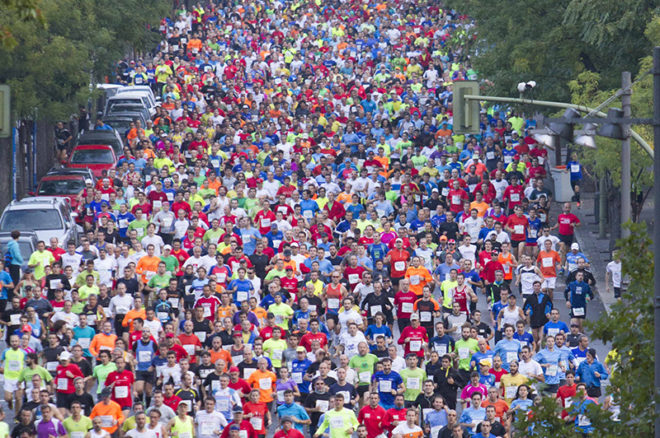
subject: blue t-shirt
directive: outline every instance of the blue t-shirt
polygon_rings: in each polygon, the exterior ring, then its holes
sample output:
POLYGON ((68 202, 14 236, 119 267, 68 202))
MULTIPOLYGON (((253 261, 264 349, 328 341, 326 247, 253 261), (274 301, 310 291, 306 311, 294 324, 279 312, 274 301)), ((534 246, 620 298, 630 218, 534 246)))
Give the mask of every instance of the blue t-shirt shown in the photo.
POLYGON ((391 390, 396 390, 403 382, 401 376, 397 372, 393 371, 386 375, 383 371, 379 371, 372 376, 372 382, 378 382, 378 391, 382 405, 390 406, 394 405, 394 396, 391 392, 391 390), (386 390, 389 386, 390 390, 386 390))

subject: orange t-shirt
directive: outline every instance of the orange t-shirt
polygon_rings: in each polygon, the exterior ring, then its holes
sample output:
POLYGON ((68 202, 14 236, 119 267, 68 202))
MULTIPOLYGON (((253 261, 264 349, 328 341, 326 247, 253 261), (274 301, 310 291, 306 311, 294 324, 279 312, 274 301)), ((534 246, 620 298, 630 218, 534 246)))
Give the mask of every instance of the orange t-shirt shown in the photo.
POLYGON ((254 389, 258 389, 260 394, 260 402, 268 403, 273 401, 273 394, 277 378, 273 372, 269 371, 262 372, 262 371, 258 369, 248 378, 247 383, 254 389))
POLYGON ((232 364, 232 359, 231 355, 228 351, 221 348, 219 351, 216 351, 211 348, 209 351, 211 359, 211 363, 215 364, 215 363, 218 359, 222 359, 225 361, 226 365, 225 372, 232 364))
POLYGON ((537 258, 537 263, 540 270, 544 278, 550 278, 557 277, 556 269, 556 265, 561 263, 561 259, 559 255, 556 251, 552 250, 548 252, 544 251, 539 251, 537 258))
POLYGON ((93 420, 96 416, 110 416, 118 422, 114 426, 106 427, 101 428, 105 430, 112 435, 117 429, 124 421, 124 417, 121 408, 119 404, 109 399, 109 403, 107 405, 102 401, 96 404, 93 408, 89 418, 93 420))
POLYGON ((144 308, 142 308, 138 310, 133 309, 129 310, 127 314, 124 317, 122 324, 123 328, 128 326, 130 328, 130 332, 134 332, 134 320, 140 317, 143 321, 146 320, 146 312, 144 308))
POLYGON ((511 253, 505 256, 503 253, 500 253, 497 260, 502 264, 504 272, 504 280, 512 280, 513 276, 513 258, 511 253))
POLYGON ((410 284, 410 290, 420 297, 422 295, 424 286, 433 281, 433 279, 428 269, 423 266, 415 267, 411 265, 407 269, 405 274, 405 278, 409 280, 410 284))

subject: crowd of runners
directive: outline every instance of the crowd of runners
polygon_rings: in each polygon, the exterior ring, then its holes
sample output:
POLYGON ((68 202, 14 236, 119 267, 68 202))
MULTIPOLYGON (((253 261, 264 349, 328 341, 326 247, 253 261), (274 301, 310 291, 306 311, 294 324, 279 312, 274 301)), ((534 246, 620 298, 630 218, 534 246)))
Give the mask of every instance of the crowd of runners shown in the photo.
MULTIPOLYGON (((577 202, 557 204, 550 189, 548 151, 529 136, 530 120, 500 107, 483 109, 481 135, 465 136, 452 131, 452 82, 477 78, 466 53, 472 22, 434 1, 248 2, 193 4, 161 22, 162 41, 154 57, 123 62, 116 78, 117 83, 149 86, 163 100, 153 120, 120 133, 127 142, 116 168, 83 189, 78 214, 85 233, 81 242, 40 242, 29 260, 22 260, 15 244, 9 244, 8 271, 0 274, 6 308, 0 318, 8 347, 2 354, 6 408, 15 411, 15 424, 0 423, 0 436, 51 438, 185 438, 330 437, 386 438, 511 437, 539 397, 554 397, 562 408, 561 416, 583 434, 593 433, 587 407, 595 403, 615 413, 618 408, 603 388, 609 372, 582 329, 597 282, 574 236, 583 170, 576 157, 569 165, 577 202)), ((608 281, 620 295, 621 267, 617 255, 608 267, 608 281)), ((100 117, 90 129, 109 129, 100 117)))

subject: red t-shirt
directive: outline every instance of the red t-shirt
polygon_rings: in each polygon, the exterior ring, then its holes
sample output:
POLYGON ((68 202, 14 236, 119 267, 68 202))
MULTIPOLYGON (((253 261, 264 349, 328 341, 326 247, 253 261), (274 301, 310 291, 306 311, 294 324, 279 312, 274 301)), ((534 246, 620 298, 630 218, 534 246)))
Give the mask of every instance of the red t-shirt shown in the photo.
POLYGON ((348 281, 350 290, 354 290, 357 285, 360 281, 365 270, 363 267, 359 266, 354 267, 350 266, 346 266, 343 276, 348 281))
POLYGON ((240 378, 235 382, 229 382, 228 387, 237 391, 240 391, 243 395, 243 397, 247 397, 247 396, 250 392, 252 388, 250 386, 246 381, 240 378))
POLYGON ((516 214, 511 214, 507 220, 506 225, 513 230, 511 233, 511 240, 516 241, 521 241, 525 240, 526 236, 525 231, 528 225, 528 221, 526 217, 521 215, 519 218, 516 214))
POLYGON ((75 392, 75 388, 73 382, 75 377, 84 377, 79 367, 74 364, 70 363, 66 366, 58 365, 56 369, 56 377, 55 379, 57 391, 58 393, 71 394, 75 392), (67 376, 67 371, 69 371, 75 376, 72 378, 67 376))
POLYGON ((391 278, 399 278, 404 277, 407 267, 407 262, 410 258, 410 253, 407 251, 402 249, 402 250, 393 249, 387 254, 390 258, 391 273, 390 274, 391 278))
POLYGON ((559 226, 558 231, 561 235, 569 236, 574 234, 574 228, 570 225, 573 223, 579 224, 580 220, 574 214, 570 213, 567 214, 563 213, 558 216, 558 222, 559 226))
POLYGON ((125 369, 124 372, 114 371, 109 374, 105 382, 105 386, 108 387, 114 383, 112 394, 112 400, 119 404, 123 408, 132 406, 133 400, 131 388, 135 380, 132 372, 125 369))
MULTIPOLYGON (((567 399, 569 399, 576 395, 577 384, 575 383, 571 386, 566 385, 559 387, 557 394, 557 398, 561 399, 562 403, 562 407, 566 408, 567 399)), ((563 409, 561 413, 561 417, 564 418, 568 415, 566 409, 563 409)))
POLYGON ((189 335, 182 333, 178 335, 178 338, 181 343, 182 347, 186 352, 188 354, 190 363, 196 363, 197 361, 196 355, 195 351, 197 346, 202 347, 202 345, 198 337, 193 333, 189 335))
POLYGON ((378 405, 375 409, 368 405, 366 405, 360 410, 358 416, 358 422, 366 426, 367 432, 367 438, 374 438, 382 433, 381 423, 386 414, 386 412, 384 408, 378 405))
POLYGON ((248 402, 243 405, 243 410, 245 415, 252 413, 253 415, 250 420, 252 420, 251 423, 254 426, 253 418, 261 418, 261 429, 256 429, 255 427, 255 431, 258 435, 262 435, 266 433, 265 426, 265 418, 267 414, 268 406, 263 402, 254 403, 248 402))
POLYGON ((415 353, 419 358, 424 357, 424 349, 421 342, 428 342, 428 337, 427 330, 421 326, 414 328, 411 326, 406 326, 400 336, 398 343, 404 345, 404 351, 405 349, 404 357, 411 353, 415 353), (405 342, 405 338, 410 338, 410 342, 405 342))
POLYGON ((182 399, 174 394, 173 394, 171 398, 167 398, 165 396, 162 403, 169 407, 173 410, 176 411, 179 404, 182 400, 182 399))
POLYGON ((413 313, 414 303, 418 298, 414 292, 410 291, 406 293, 400 291, 395 294, 394 303, 396 307, 396 312, 397 318, 402 319, 409 319, 411 314, 413 313))
POLYGON ((496 371, 495 369, 491 368, 488 373, 494 376, 495 376, 495 382, 500 382, 501 377, 506 374, 508 374, 508 373, 504 368, 500 369, 500 371, 496 371))
POLYGON ((320 332, 315 334, 311 332, 306 332, 301 338, 299 345, 304 347, 308 352, 311 352, 311 348, 313 340, 319 340, 321 349, 327 345, 327 337, 324 333, 320 332))

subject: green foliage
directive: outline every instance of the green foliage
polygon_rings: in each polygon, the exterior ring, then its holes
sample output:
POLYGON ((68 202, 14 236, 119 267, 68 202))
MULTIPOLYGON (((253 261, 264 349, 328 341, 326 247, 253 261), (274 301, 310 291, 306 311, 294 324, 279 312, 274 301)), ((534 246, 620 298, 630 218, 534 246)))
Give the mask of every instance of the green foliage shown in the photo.
MULTIPOLYGON (((30 22, 40 26, 45 26, 45 21, 42 12, 39 7, 41 1, 37 0, 1 0, 0 2, 4 15, 11 17, 11 21, 30 22)), ((11 23, 2 23, 0 26, 0 45, 5 48, 10 49, 16 46, 17 42, 13 34, 13 28, 11 23)))
POLYGON ((601 82, 605 89, 615 88, 620 81, 621 71, 628 70, 635 72, 640 58, 650 52, 652 37, 644 34, 645 26, 651 19, 655 4, 652 0, 508 0, 496 2, 486 2, 478 0, 449 0, 448 5, 473 17, 477 21, 474 65, 483 78, 493 83, 490 93, 500 96, 517 95, 516 86, 519 82, 533 80, 537 82, 534 98, 568 102, 571 94, 565 85, 586 70, 600 74, 601 82))
MULTIPOLYGON (((8 83, 12 88, 13 105, 17 117, 30 117, 36 108, 40 114, 53 118, 65 118, 77 109, 76 105, 86 101, 90 94, 89 83, 102 80, 110 72, 117 60, 123 58, 129 50, 141 50, 153 47, 158 37, 150 28, 158 28, 159 19, 167 14, 170 4, 162 1, 150 1, 139 3, 135 0, 42 0, 43 16, 48 24, 48 28, 41 27, 32 22, 17 22, 13 24, 13 36, 18 44, 13 48, 0 48, 0 83, 8 83)), ((0 17, 0 25, 4 24, 4 17, 0 17)))

